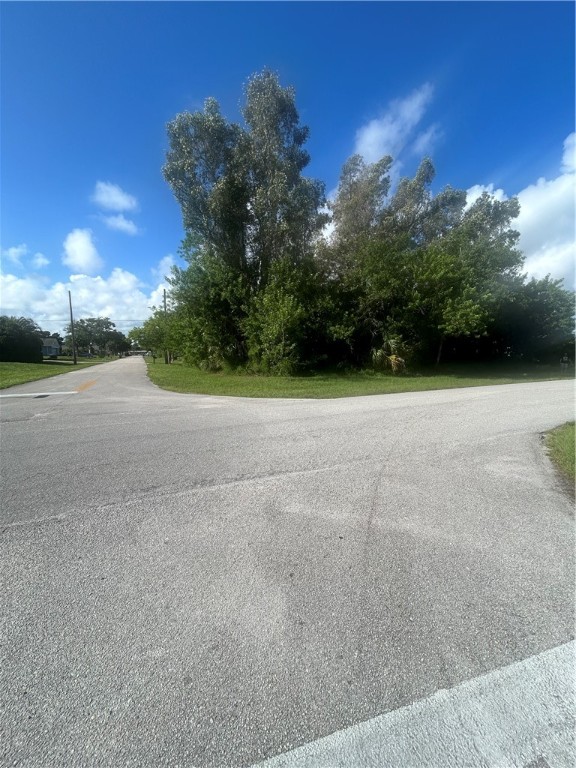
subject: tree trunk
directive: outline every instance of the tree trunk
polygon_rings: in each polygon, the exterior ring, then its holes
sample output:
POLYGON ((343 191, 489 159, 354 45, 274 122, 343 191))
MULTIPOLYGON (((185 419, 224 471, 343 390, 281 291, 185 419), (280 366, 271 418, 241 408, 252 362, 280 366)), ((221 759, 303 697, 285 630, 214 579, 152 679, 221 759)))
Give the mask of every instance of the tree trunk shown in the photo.
POLYGON ((442 335, 439 345, 436 360, 436 366, 438 366, 440 362, 443 346, 444 341, 444 337, 442 335))

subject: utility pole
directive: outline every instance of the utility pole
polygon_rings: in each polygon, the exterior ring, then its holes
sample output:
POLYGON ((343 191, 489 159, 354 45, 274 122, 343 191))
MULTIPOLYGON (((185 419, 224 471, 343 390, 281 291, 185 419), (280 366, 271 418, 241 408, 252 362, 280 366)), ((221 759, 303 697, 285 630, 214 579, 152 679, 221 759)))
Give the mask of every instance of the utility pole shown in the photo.
POLYGON ((68 291, 69 296, 70 318, 70 323, 72 340, 73 354, 73 364, 76 365, 77 363, 77 358, 75 341, 74 326, 73 314, 72 309, 72 304, 71 293, 72 292, 68 291))
MULTIPOLYGON (((166 334, 166 328, 167 306, 166 289, 164 289, 163 294, 164 315, 165 321, 164 334, 166 334)), ((167 349, 165 347, 164 351, 164 358, 165 364, 169 364, 169 354, 167 349)), ((166 346, 166 337, 164 337, 165 346, 166 346)))

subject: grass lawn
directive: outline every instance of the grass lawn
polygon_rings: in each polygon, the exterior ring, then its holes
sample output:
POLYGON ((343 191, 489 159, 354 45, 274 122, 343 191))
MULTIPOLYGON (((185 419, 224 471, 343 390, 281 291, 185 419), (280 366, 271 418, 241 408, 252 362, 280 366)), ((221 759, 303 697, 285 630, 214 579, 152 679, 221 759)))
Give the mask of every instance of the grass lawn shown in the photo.
POLYGON ((575 422, 568 423, 549 432, 546 439, 546 443, 549 450, 551 458, 563 474, 573 483, 575 482, 575 422))
POLYGON ((442 366, 437 369, 395 376, 370 372, 342 373, 332 373, 287 377, 252 375, 244 373, 209 373, 177 362, 166 366, 160 358, 153 362, 147 358, 149 379, 164 389, 184 393, 253 397, 288 398, 331 398, 416 391, 558 379, 561 373, 547 366, 487 365, 442 366))
POLYGON ((46 360, 41 363, 22 363, 0 362, 0 389, 4 389, 15 385, 50 377, 51 377, 74 370, 78 370, 105 362, 107 361, 103 359, 79 359, 78 364, 74 367, 72 359, 64 358, 56 360, 46 360))

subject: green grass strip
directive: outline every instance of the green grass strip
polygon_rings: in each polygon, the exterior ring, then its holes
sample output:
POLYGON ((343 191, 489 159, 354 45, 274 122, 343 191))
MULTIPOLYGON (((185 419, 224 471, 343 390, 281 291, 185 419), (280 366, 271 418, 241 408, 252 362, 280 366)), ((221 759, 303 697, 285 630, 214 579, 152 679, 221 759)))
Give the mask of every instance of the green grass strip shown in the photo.
POLYGON ((563 474, 574 483, 576 479, 575 474, 575 423, 571 422, 549 432, 547 436, 546 442, 552 460, 563 474))
POLYGON ((370 371, 353 373, 326 373, 290 377, 255 375, 238 372, 231 373, 227 372, 211 373, 177 362, 166 366, 160 358, 154 362, 147 358, 148 374, 153 383, 167 390, 184 393, 260 398, 308 398, 321 399, 408 392, 557 379, 561 377, 559 372, 544 366, 507 366, 469 365, 453 366, 431 371, 399 375, 374 373, 370 371))
POLYGON ((60 360, 52 361, 47 360, 41 363, 24 363, 0 362, 0 389, 4 389, 19 384, 51 377, 105 362, 105 360, 79 360, 77 365, 74 367, 72 360, 60 360))

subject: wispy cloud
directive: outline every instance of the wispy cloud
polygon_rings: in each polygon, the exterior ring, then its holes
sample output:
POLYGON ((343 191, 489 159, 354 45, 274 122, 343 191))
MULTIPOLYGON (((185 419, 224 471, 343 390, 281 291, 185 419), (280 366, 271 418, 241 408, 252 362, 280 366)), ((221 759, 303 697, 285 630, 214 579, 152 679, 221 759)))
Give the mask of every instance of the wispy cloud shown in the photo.
POLYGON ((92 202, 104 209, 118 212, 127 211, 135 211, 138 207, 138 202, 136 198, 123 190, 118 185, 108 182, 98 181, 95 186, 95 189, 91 198, 92 202))
POLYGON ((132 236, 137 235, 139 231, 137 225, 132 220, 128 219, 121 213, 116 215, 103 217, 103 221, 109 229, 120 231, 132 236))
POLYGON ((442 137, 442 132, 438 124, 433 124, 426 130, 418 135, 415 139, 411 148, 412 154, 413 154, 421 158, 430 154, 438 140, 442 137))
POLYGON ((50 261, 43 253, 37 252, 34 256, 32 260, 32 266, 36 269, 41 269, 49 265, 50 261))
POLYGON ((28 249, 27 245, 23 243, 19 245, 10 247, 2 251, 2 257, 6 258, 13 264, 18 266, 22 266, 21 259, 28 254, 28 249))
MULTIPOLYGON (((13 265, 22 268, 24 265, 21 260, 25 257, 29 256, 29 249, 27 245, 23 243, 22 244, 5 249, 1 252, 3 259, 7 260, 13 265)), ((50 262, 43 253, 37 252, 30 258, 29 263, 34 269, 40 269, 48 265, 50 262)))
POLYGON ((568 136, 564 142, 564 148, 561 169, 562 173, 572 173, 576 172, 576 132, 573 132, 568 136))
POLYGON ((89 229, 75 229, 68 234, 63 244, 64 248, 64 252, 62 258, 62 262, 71 269, 82 274, 89 275, 98 271, 104 265, 100 257, 93 241, 92 231, 89 229))
MULTIPOLYGON (((390 155, 396 160, 413 139, 414 131, 423 118, 425 112, 433 97, 433 86, 429 83, 424 83, 421 87, 415 90, 405 98, 392 101, 382 116, 371 120, 356 132, 355 152, 362 155, 366 162, 375 162, 385 155, 390 155)), ((433 140, 440 134, 439 126, 432 126, 417 137, 415 147, 418 143, 422 149, 430 150, 433 140)))

